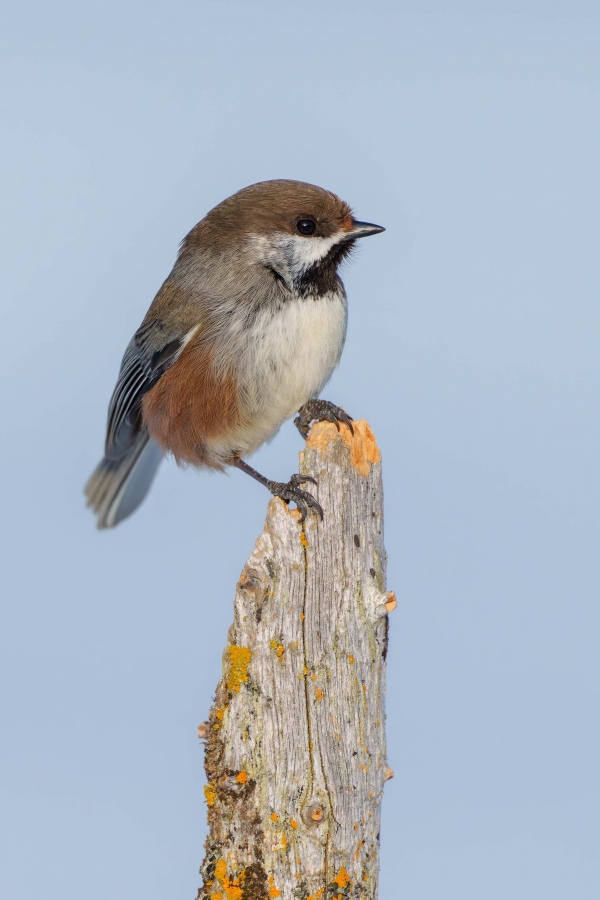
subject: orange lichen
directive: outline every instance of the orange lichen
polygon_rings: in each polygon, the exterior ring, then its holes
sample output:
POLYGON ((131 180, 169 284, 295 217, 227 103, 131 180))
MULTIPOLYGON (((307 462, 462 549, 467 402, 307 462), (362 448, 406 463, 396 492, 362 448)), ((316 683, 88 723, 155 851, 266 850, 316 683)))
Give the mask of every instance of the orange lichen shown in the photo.
POLYGON ((208 784, 204 786, 204 793, 207 804, 210 808, 214 804, 216 797, 216 789, 212 784, 208 784))
POLYGON ((351 653, 348 657, 348 661, 350 664, 354 664, 355 661, 353 656, 351 653))
POLYGON ((298 827, 298 823, 292 818, 290 818, 290 826, 295 829, 298 827))
POLYGON ((325 422, 318 422, 313 425, 307 440, 307 447, 317 449, 324 455, 330 443, 335 440, 343 440, 349 448, 352 465, 362 476, 368 476, 372 464, 378 464, 381 460, 381 455, 371 428, 365 420, 358 420, 353 422, 354 436, 347 427, 342 426, 339 431, 333 423, 325 422))
POLYGON ((284 646, 277 641, 273 640, 269 642, 271 648, 276 651, 276 654, 280 660, 285 652, 284 646))
POLYGON ((281 895, 281 891, 277 889, 274 883, 274 877, 272 874, 268 879, 270 885, 269 890, 269 895, 271 898, 275 898, 281 895))
POLYGON ((300 532, 300 541, 305 548, 309 547, 308 546, 308 541, 304 532, 300 532))
POLYGON ((272 812, 270 816, 271 820, 275 822, 279 821, 279 816, 274 812, 272 812))
POLYGON ((215 877, 219 882, 224 891, 226 900, 241 900, 242 896, 242 889, 240 886, 240 879, 238 878, 232 880, 227 877, 227 871, 225 859, 220 859, 215 866, 215 877))
POLYGON ((318 688, 317 688, 315 692, 316 698, 319 701, 323 699, 323 691, 318 688))
POLYGON ((347 872, 343 866, 342 866, 337 876, 332 881, 340 887, 340 888, 344 889, 348 886, 350 882, 350 878, 347 872))
POLYGON ((242 784, 246 783, 248 778, 247 774, 245 770, 242 770, 236 777, 236 781, 241 784, 242 784))
POLYGON ((227 686, 230 691, 239 692, 241 684, 248 682, 248 666, 252 656, 251 649, 235 645, 228 646, 229 660, 229 672, 227 678, 227 686))

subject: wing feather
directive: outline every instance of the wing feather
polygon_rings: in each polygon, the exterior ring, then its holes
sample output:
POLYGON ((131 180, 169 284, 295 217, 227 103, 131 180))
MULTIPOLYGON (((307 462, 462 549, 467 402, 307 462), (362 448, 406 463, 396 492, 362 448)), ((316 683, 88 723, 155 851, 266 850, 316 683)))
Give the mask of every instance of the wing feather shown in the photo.
POLYGON ((142 325, 125 350, 117 382, 109 405, 105 451, 106 455, 109 459, 119 459, 129 450, 136 439, 142 426, 141 415, 141 399, 177 359, 185 346, 197 330, 197 327, 186 333, 179 335, 168 333, 163 323, 158 321, 142 325))

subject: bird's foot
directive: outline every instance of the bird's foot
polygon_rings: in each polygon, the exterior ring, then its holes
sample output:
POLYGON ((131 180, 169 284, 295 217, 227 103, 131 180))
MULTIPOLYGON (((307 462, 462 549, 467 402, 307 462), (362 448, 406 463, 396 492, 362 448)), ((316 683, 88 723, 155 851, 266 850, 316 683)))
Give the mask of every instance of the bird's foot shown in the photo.
POLYGON ((298 416, 294 419, 294 423, 303 437, 307 438, 310 428, 311 422, 315 420, 319 421, 326 420, 334 423, 339 431, 341 422, 347 426, 352 434, 354 434, 352 419, 343 409, 327 400, 314 399, 307 402, 299 411, 298 416))
POLYGON ((313 477, 297 474, 293 474, 287 483, 281 483, 268 480, 264 483, 273 496, 278 497, 287 503, 294 501, 301 514, 300 518, 300 522, 304 522, 306 518, 309 508, 314 509, 317 514, 323 519, 323 511, 321 507, 311 494, 299 488, 299 485, 306 482, 310 482, 316 485, 317 481, 313 477))

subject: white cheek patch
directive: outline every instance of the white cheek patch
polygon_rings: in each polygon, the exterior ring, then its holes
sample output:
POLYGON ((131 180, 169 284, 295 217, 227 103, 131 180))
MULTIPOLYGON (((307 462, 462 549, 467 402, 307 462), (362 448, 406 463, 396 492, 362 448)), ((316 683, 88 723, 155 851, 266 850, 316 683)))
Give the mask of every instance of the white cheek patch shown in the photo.
POLYGON ((312 266, 327 256, 331 249, 348 236, 346 232, 340 230, 330 237, 291 235, 277 232, 268 237, 263 235, 251 235, 250 242, 252 249, 265 264, 271 265, 279 271, 282 275, 289 274, 292 278, 301 275, 312 266))

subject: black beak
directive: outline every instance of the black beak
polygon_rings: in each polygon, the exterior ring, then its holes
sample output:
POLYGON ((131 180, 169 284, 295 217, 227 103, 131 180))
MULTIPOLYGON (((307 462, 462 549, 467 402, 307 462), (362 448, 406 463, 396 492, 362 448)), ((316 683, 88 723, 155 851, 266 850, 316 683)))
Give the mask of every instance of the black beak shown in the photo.
POLYGON ((353 219, 352 228, 347 234, 348 239, 352 239, 360 238, 380 233, 386 230, 384 227, 370 223, 359 221, 353 219))

